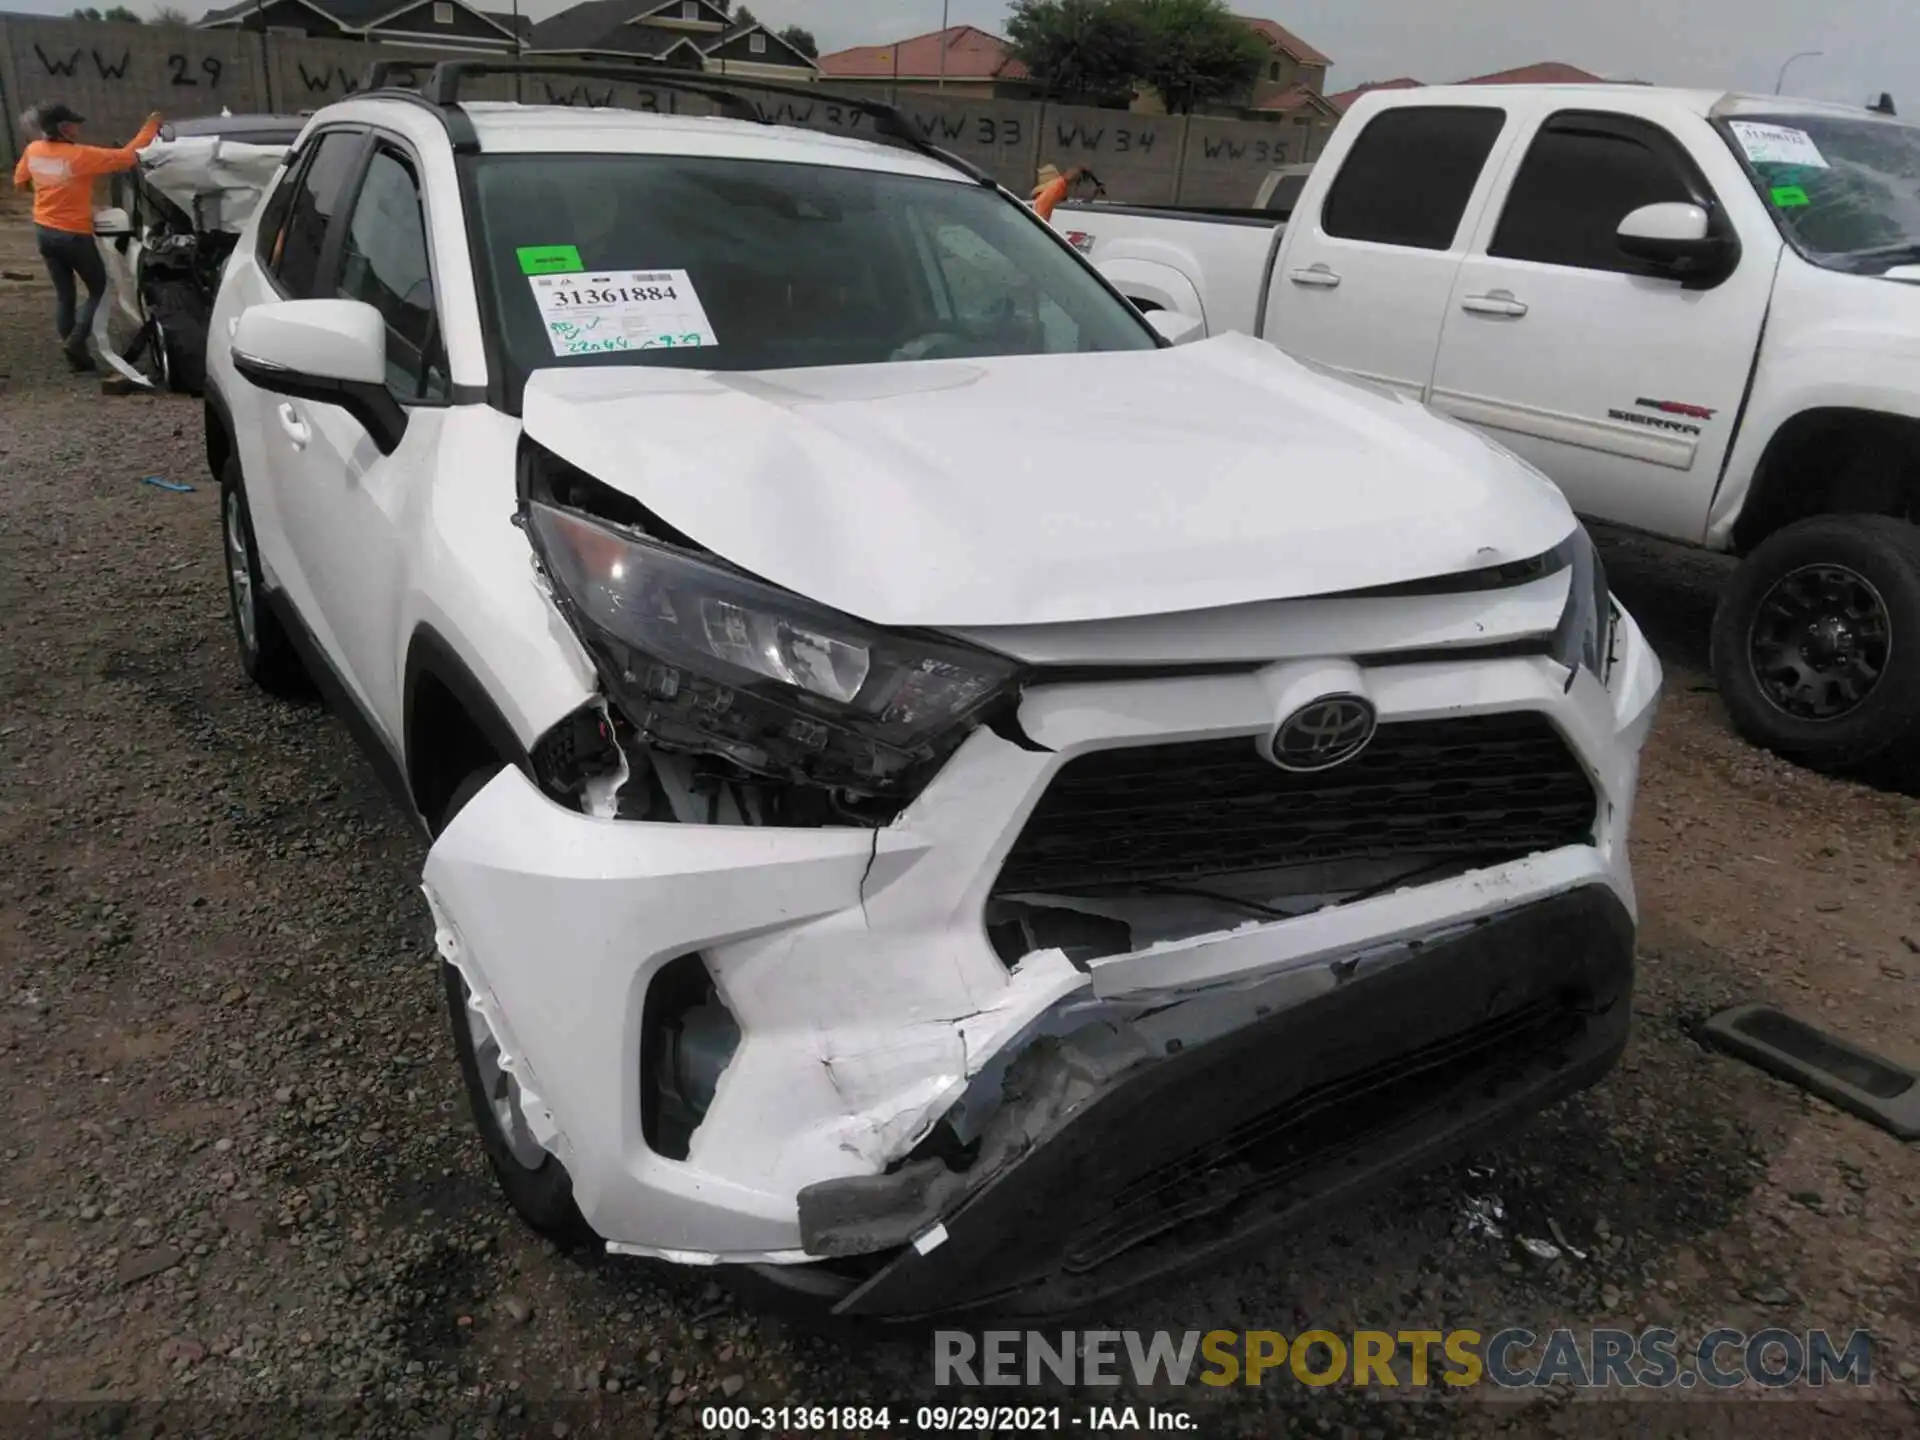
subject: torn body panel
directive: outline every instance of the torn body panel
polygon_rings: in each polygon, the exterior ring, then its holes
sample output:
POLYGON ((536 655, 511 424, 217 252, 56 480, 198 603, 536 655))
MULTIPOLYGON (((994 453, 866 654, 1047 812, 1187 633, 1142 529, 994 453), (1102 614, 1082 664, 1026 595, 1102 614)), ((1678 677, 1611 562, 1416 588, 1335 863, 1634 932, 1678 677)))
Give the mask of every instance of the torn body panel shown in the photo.
MULTIPOLYGON (((430 852, 425 883, 459 944, 469 984, 511 1022, 502 1038, 548 1109, 582 1212, 603 1238, 637 1254, 781 1264, 846 1252, 857 1241, 830 1225, 808 1238, 800 1197, 823 1185, 885 1185, 943 1144, 975 1144, 995 1125, 1008 1082, 1029 1052, 1059 1043, 1117 1004, 1139 1014, 1179 1004, 1184 1030, 1133 1029, 1157 1045, 1201 1043, 1240 1024, 1244 993, 1302 1008, 1391 953, 1417 968, 1419 947, 1553 897, 1598 890, 1627 914, 1633 901, 1624 843, 1637 752, 1658 690, 1658 665, 1628 620, 1612 685, 1573 684, 1543 657, 1360 671, 1383 728, 1434 717, 1528 711, 1547 717, 1593 785, 1591 825, 1578 842, 1294 917, 1236 916, 1199 935, 1090 958, 1043 945, 1008 958, 995 950, 982 919, 1010 853, 1061 769, 1082 755, 1156 742, 1255 743, 1272 729, 1275 698, 1292 692, 1291 666, 1271 666, 1240 683, 1152 680, 1044 687, 1029 692, 1020 718, 1040 744, 978 729, 891 823, 880 827, 606 820, 557 803, 517 772, 503 772, 461 812, 430 852), (666 965, 697 952, 740 1034, 682 1159, 649 1147, 642 1115, 647 990, 666 965)), ((939 1213, 955 1182, 935 1176, 911 1223, 863 1231, 867 1242, 903 1243, 939 1213)))

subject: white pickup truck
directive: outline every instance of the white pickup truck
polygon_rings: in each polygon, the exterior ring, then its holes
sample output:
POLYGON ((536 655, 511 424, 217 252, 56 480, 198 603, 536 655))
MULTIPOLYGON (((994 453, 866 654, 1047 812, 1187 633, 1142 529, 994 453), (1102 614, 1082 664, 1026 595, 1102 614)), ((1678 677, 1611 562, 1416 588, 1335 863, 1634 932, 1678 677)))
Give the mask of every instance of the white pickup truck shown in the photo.
POLYGON ((1821 770, 1873 772, 1911 761, 1920 737, 1920 283, 1920 128, 1876 112, 1772 97, 1601 85, 1430 88, 1366 95, 1336 131, 1285 226, 1113 206, 1062 206, 1054 224, 1140 307, 1185 313, 1213 333, 1243 331, 1487 430, 1549 475, 1584 516, 1744 557, 1713 623, 1714 671, 1736 726, 1751 740, 1821 770))

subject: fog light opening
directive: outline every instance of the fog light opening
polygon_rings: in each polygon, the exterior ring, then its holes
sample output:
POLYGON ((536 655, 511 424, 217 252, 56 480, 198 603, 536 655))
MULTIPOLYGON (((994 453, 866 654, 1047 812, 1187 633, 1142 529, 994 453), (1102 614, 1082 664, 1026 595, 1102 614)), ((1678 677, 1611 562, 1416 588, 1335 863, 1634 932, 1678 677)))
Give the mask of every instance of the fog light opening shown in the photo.
POLYGON ((721 1077, 738 1047, 740 1031, 699 954, 688 954, 671 961, 656 974, 648 990, 643 1016, 640 1074, 643 1136, 651 1150, 665 1158, 686 1160, 692 1137, 706 1116, 721 1077))

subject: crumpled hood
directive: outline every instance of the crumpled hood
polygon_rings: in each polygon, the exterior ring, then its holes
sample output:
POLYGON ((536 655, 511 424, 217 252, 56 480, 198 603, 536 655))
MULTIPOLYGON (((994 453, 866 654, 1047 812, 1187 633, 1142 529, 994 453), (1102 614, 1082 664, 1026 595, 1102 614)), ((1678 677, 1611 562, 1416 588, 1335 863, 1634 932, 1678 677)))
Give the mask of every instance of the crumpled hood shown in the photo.
POLYGON ((1563 498, 1542 476, 1473 433, 1406 400, 1308 368, 1251 337, 1230 335, 1176 349, 727 374, 652 368, 542 369, 525 386, 524 426, 531 439, 642 503, 669 525, 765 580, 881 625, 955 628, 1100 620, 1322 594, 1450 573, 1538 555, 1560 542, 1575 524, 1563 498))

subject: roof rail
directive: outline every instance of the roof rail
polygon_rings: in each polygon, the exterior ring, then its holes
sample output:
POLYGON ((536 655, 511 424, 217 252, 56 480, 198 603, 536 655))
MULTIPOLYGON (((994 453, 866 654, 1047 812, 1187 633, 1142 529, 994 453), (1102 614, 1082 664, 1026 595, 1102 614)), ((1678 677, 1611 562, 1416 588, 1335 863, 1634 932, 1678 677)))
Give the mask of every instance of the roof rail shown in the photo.
MULTIPOLYGON (((431 73, 419 90, 398 89, 450 115, 459 114, 459 93, 463 80, 493 75, 547 75, 626 82, 672 92, 698 95, 722 105, 735 118, 771 125, 775 123, 744 90, 840 106, 872 120, 875 134, 958 170, 980 184, 997 187, 997 181, 976 165, 930 142, 898 108, 884 102, 824 92, 812 87, 717 77, 658 65, 513 59, 436 61, 380 60, 369 67, 361 92, 396 89, 392 82, 398 73, 415 74, 431 64, 431 73)), ((470 126, 450 127, 456 149, 476 149, 470 126)))

